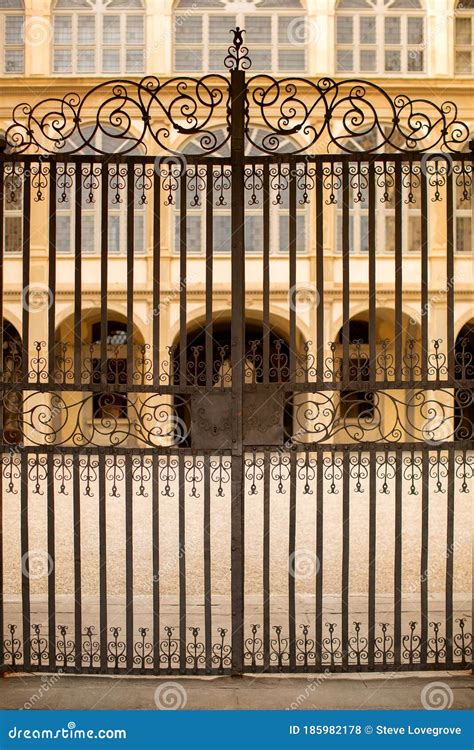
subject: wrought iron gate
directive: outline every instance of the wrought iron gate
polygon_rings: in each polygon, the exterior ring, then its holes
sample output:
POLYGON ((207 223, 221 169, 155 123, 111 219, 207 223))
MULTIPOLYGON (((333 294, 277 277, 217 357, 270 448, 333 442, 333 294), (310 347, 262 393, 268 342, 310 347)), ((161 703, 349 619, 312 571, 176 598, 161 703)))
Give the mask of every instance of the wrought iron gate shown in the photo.
POLYGON ((226 62, 230 76, 102 83, 82 98, 72 95, 16 108, 0 160, 2 393, 2 596, 3 670, 162 674, 465 668, 471 659, 470 607, 465 568, 473 467, 473 336, 466 313, 473 299, 465 278, 468 269, 455 235, 456 211, 466 212, 471 195, 472 153, 462 151, 469 134, 454 105, 394 97, 369 82, 245 77, 250 61, 238 28, 226 62), (178 138, 194 135, 197 143, 187 152, 178 138), (37 248, 46 236, 45 265, 37 248), (455 312, 459 303, 464 317, 460 330, 455 312))

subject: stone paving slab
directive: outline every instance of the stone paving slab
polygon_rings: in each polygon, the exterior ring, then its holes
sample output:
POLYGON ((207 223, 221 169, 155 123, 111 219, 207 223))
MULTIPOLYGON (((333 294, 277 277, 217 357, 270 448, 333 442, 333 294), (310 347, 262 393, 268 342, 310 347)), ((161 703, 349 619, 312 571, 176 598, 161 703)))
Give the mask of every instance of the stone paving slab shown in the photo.
POLYGON ((422 709, 421 696, 422 689, 432 683, 443 683, 448 694, 452 696, 452 709, 472 709, 474 705, 474 678, 467 672, 438 672, 434 673, 353 675, 258 676, 203 678, 140 678, 42 675, 14 675, 0 680, 0 709, 29 709, 80 710, 93 709, 98 710, 157 709, 155 697, 158 688, 179 700, 181 707, 192 710, 213 709, 217 710, 302 709, 422 709))

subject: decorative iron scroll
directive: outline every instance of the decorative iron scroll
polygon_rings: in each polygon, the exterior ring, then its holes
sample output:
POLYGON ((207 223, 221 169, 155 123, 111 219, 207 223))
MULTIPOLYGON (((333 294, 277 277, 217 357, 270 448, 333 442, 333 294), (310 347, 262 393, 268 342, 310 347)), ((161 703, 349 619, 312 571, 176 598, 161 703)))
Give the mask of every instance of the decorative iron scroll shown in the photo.
MULTIPOLYGON (((69 93, 62 98, 49 98, 35 104, 23 103, 15 107, 5 138, 7 150, 18 153, 29 151, 69 155, 87 151, 108 155, 111 149, 101 147, 102 136, 115 139, 117 153, 125 154, 155 144, 166 153, 175 153, 172 143, 173 135, 199 135, 198 142, 203 154, 210 154, 219 150, 230 138, 230 97, 232 74, 250 69, 251 59, 243 41, 244 29, 232 29, 233 39, 223 63, 231 72, 231 78, 215 74, 199 78, 179 77, 161 81, 150 75, 140 81, 114 80, 96 85, 82 97, 76 93, 69 93), (217 130, 224 118, 228 129, 217 130)), ((404 94, 392 95, 377 84, 359 79, 336 81, 327 77, 315 81, 298 77, 279 79, 263 73, 250 78, 245 84, 246 114, 245 135, 255 148, 264 153, 271 154, 278 152, 284 139, 292 135, 301 135, 302 143, 293 153, 306 152, 321 142, 329 150, 372 153, 382 150, 405 153, 424 153, 439 149, 445 153, 461 151, 469 138, 469 126, 459 119, 456 105, 450 101, 439 104, 423 98, 412 99, 404 94), (254 141, 253 130, 263 125, 269 130, 254 141)))

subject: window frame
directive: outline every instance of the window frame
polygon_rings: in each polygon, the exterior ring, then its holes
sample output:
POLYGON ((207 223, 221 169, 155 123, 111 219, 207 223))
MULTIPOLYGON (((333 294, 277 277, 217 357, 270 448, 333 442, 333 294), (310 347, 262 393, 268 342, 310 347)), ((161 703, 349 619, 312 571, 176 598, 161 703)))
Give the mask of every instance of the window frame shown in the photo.
POLYGON ((1 62, 0 71, 3 76, 13 76, 25 74, 25 53, 24 30, 25 21, 24 2, 19 2, 17 8, 3 7, 0 2, 0 42, 1 62), (18 43, 7 43, 7 19, 15 17, 21 19, 21 24, 22 28, 21 35, 21 41, 18 43), (18 70, 7 70, 7 56, 8 52, 21 52, 22 61, 21 66, 18 70))
POLYGON ((342 77, 348 74, 391 77, 413 77, 427 75, 427 32, 426 11, 422 3, 420 8, 392 8, 382 0, 367 0, 374 3, 371 8, 335 8, 334 43, 335 55, 334 66, 335 74, 342 77), (385 19, 400 17, 400 44, 385 43, 385 19), (364 17, 368 18, 375 17, 375 40, 372 44, 360 42, 360 20, 364 17), (338 18, 348 17, 353 19, 352 42, 338 43, 338 18), (408 44, 408 18, 422 18, 422 43, 408 44), (399 51, 401 60, 400 70, 394 71, 386 70, 385 63, 385 55, 387 51, 399 51), (375 70, 363 69, 360 63, 361 54, 364 50, 373 51, 375 55, 375 70), (338 52, 345 49, 353 54, 352 66, 344 70, 338 68, 338 52), (409 57, 412 49, 422 53, 422 65, 420 70, 409 70, 409 57))
POLYGON ((462 0, 456 4, 454 11, 453 38, 453 71, 455 76, 474 77, 474 6, 470 8, 463 7, 462 0), (468 20, 470 24, 471 39, 470 44, 458 44, 456 39, 457 29, 456 29, 459 20, 468 20), (471 68, 469 72, 463 71, 458 69, 456 58, 458 52, 469 52, 471 60, 470 66, 471 68))

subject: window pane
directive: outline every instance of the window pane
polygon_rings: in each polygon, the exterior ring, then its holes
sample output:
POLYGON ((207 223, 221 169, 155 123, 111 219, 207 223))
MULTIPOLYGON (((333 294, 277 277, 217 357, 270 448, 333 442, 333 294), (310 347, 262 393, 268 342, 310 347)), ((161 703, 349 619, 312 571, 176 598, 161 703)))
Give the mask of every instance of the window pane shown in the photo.
POLYGON ((278 41, 283 44, 304 44, 307 40, 307 19, 302 16, 280 16, 278 19, 278 41))
POLYGON ((390 50, 385 52, 385 70, 388 72, 397 72, 401 70, 401 56, 399 51, 390 50))
MULTIPOLYGON (((222 53, 222 49, 221 48, 217 49, 211 49, 209 52, 209 67, 212 72, 225 70, 224 61, 224 57, 222 53)), ((254 61, 255 57, 256 56, 252 55, 252 63, 255 68, 254 61)))
POLYGON ((228 214, 215 214, 213 224, 214 232, 214 252, 230 252, 231 248, 231 216, 228 214))
POLYGON ((23 43, 23 16, 17 16, 5 15, 5 43, 18 45, 23 43))
POLYGON ((472 29, 471 18, 455 18, 455 36, 456 44, 463 45, 470 45, 472 38, 472 29))
POLYGON ((421 247, 421 223, 419 217, 409 216, 408 221, 408 250, 411 252, 419 252, 421 247))
POLYGON ((119 49, 110 49, 106 50, 103 50, 103 72, 119 72, 120 68, 120 53, 119 49))
POLYGON ((144 68, 144 53, 142 49, 128 49, 126 52, 126 72, 142 72, 144 68))
POLYGON ((63 73, 67 73, 71 72, 72 68, 72 56, 70 51, 66 50, 55 50, 54 53, 54 63, 53 61, 54 72, 63 73))
POLYGON ((144 43, 144 16, 126 16, 126 43, 128 44, 139 45, 144 43))
POLYGON ((175 71, 201 71, 203 68, 202 53, 202 49, 177 49, 175 52, 175 71))
POLYGON ((360 55, 360 70, 366 72, 371 72, 376 71, 376 54, 375 50, 361 50, 360 55))
MULTIPOLYGON (((250 17, 246 16, 244 20, 244 28, 248 29, 248 33, 246 37, 246 45, 265 44, 271 43, 272 39, 271 30, 271 16, 258 16, 250 17)), ((284 37, 287 44, 288 42, 288 37, 284 37)))
POLYGON ((91 16, 79 15, 77 20, 78 22, 78 43, 87 45, 95 43, 95 17, 91 16))
POLYGON ((77 55, 77 62, 78 72, 89 73, 95 72, 95 50, 85 50, 79 49, 77 55))
POLYGON ((84 252, 96 252, 95 241, 95 215, 86 215, 82 214, 82 248, 84 252))
POLYGON ((57 228, 56 243, 57 251, 61 253, 69 252, 71 248, 70 242, 71 226, 71 216, 62 216, 58 213, 57 220, 57 228))
POLYGON ((270 70, 272 66, 271 48, 264 50, 253 50, 252 55, 252 66, 255 70, 266 71, 270 70))
POLYGON ((118 44, 121 42, 120 35, 120 16, 116 15, 108 15, 104 18, 103 33, 103 40, 104 44, 118 44))
POLYGON ((202 17, 192 15, 187 17, 183 16, 179 16, 175 18, 175 42, 178 44, 198 44, 202 42, 202 27, 203 21, 202 17))
MULTIPOLYGON (((199 214, 190 212, 187 216, 187 250, 191 253, 201 253, 203 248, 201 236, 201 217, 199 214)), ((179 253, 180 249, 180 218, 178 214, 175 214, 174 252, 179 253)))
POLYGON ((72 44, 72 16, 56 16, 54 20, 54 42, 57 44, 72 44))
POLYGON ((338 50, 336 58, 336 67, 338 72, 349 72, 353 70, 353 54, 351 50, 338 50))
POLYGON ((408 52, 407 71, 411 72, 423 71, 423 50, 409 50, 408 52))
POLYGON ((360 19, 360 37, 359 42, 362 44, 376 44, 376 21, 375 17, 369 17, 361 16, 360 19))
POLYGON ((120 216, 116 215, 109 215, 108 228, 108 253, 120 253, 120 216))
POLYGON ((423 44, 423 40, 424 36, 423 31, 423 19, 418 17, 407 17, 407 40, 408 44, 423 44))
POLYGON ((304 71, 306 68, 306 58, 305 51, 302 47, 289 50, 280 50, 278 57, 278 69, 281 71, 304 71))
POLYGON ((340 16, 336 18, 336 38, 338 44, 348 44, 352 43, 353 39, 353 18, 346 16, 340 16))
POLYGON ((263 252, 263 215, 249 215, 245 217, 245 249, 249 252, 263 252))
POLYGON ((5 217, 5 252, 20 252, 22 248, 21 241, 22 217, 5 217))
POLYGON ((145 236, 144 229, 145 223, 143 214, 135 215, 134 222, 134 250, 139 253, 143 253, 145 249, 145 236))
POLYGON ((19 73, 23 72, 24 64, 23 51, 17 50, 5 50, 5 72, 10 73, 19 73))
POLYGON ((384 21, 385 35, 385 44, 400 44, 401 40, 401 19, 398 17, 386 17, 384 21))
MULTIPOLYGON (((342 214, 338 213, 336 220, 336 247, 338 252, 342 252, 342 214)), ((351 252, 353 248, 354 224, 353 218, 352 214, 349 218, 349 246, 351 252)))
POLYGON ((365 214, 360 214, 360 243, 359 252, 368 252, 368 216, 365 214))
POLYGON ((5 179, 5 186, 4 190, 5 200, 5 210, 21 210, 22 206, 22 178, 19 176, 10 176, 5 179))
POLYGON ((456 250, 460 252, 473 252, 471 226, 471 217, 465 215, 465 217, 456 217, 456 250))
POLYGON ((471 53, 467 51, 457 51, 455 58, 455 68, 457 73, 464 74, 470 74, 472 65, 471 58, 471 53))
POLYGON ((234 24, 236 24, 235 16, 229 15, 209 15, 209 42, 213 44, 222 43, 229 43, 230 36, 229 29, 234 28, 234 24))

